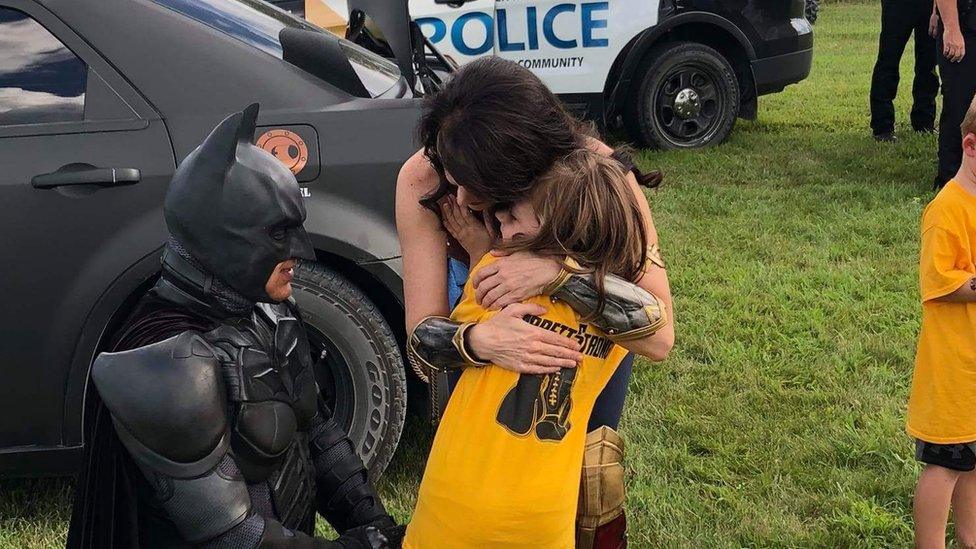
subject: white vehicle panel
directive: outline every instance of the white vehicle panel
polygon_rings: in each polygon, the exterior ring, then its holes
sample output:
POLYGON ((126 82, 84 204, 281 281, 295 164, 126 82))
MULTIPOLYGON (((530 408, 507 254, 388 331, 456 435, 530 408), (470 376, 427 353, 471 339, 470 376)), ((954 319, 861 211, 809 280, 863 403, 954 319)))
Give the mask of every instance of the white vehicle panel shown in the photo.
MULTIPOLYGON (((409 0, 410 15, 420 26, 422 31, 440 51, 462 64, 482 56, 495 54, 514 61, 532 70, 557 94, 602 93, 610 68, 623 47, 642 31, 657 24, 659 0, 473 0, 455 8, 428 0, 409 0)), ((322 8, 344 17, 348 11, 345 0, 306 0, 306 12, 322 13, 322 8)))
POLYGON ((598 1, 506 0, 496 2, 496 54, 525 66, 534 72, 556 93, 602 93, 609 72, 615 59, 626 44, 638 34, 657 23, 658 5, 657 0, 643 1, 602 0, 598 1))

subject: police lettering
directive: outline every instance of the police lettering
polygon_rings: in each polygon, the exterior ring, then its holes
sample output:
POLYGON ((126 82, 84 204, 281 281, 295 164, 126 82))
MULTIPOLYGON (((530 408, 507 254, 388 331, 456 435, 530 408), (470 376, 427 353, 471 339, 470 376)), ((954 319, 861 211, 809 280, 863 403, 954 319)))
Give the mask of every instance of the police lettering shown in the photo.
POLYGON ((422 17, 415 20, 432 43, 437 44, 446 38, 449 30, 451 44, 456 51, 466 56, 477 56, 491 52, 495 47, 495 38, 497 33, 497 48, 498 52, 531 51, 540 50, 540 36, 549 46, 559 49, 609 47, 609 39, 605 37, 608 21, 609 1, 580 3, 559 3, 542 12, 536 6, 528 6, 521 10, 502 8, 495 10, 494 14, 476 11, 466 13, 455 19, 450 28, 443 19, 435 17, 422 17), (524 21, 525 25, 516 25, 524 35, 516 36, 513 32, 512 21, 517 19, 524 21), (580 21, 576 32, 569 31, 564 21, 580 21), (471 29, 466 37, 465 28, 471 29))

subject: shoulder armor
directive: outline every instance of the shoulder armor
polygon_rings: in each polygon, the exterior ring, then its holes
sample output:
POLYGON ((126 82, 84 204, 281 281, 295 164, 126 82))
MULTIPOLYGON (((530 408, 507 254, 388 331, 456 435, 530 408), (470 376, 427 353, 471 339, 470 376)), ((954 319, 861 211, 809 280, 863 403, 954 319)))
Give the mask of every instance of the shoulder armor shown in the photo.
POLYGON ((110 411, 121 440, 137 460, 155 469, 175 477, 193 476, 213 467, 226 451, 228 430, 226 405, 227 399, 219 361, 210 345, 196 332, 189 331, 160 342, 125 352, 99 354, 92 368, 92 378, 103 401, 110 411))
POLYGON ((212 344, 217 344, 226 343, 233 347, 248 347, 254 345, 253 341, 238 328, 227 324, 221 324, 212 330, 204 334, 205 339, 212 344))

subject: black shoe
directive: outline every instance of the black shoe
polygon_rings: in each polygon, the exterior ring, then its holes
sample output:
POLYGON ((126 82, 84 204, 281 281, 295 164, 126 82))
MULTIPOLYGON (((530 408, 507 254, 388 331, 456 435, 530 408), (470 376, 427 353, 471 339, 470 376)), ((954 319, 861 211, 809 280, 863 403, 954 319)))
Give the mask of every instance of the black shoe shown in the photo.
POLYGON ((874 139, 879 142, 896 142, 898 139, 894 132, 879 133, 873 135, 874 139))
POLYGON ((934 126, 924 126, 922 127, 913 127, 913 129, 916 133, 925 134, 931 134, 936 132, 934 126))

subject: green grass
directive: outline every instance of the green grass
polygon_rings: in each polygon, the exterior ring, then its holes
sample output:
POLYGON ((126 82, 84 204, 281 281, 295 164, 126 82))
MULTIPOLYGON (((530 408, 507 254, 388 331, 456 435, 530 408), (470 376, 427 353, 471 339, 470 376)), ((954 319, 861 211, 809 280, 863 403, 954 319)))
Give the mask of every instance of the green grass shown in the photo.
MULTIPOLYGON (((877 4, 832 3, 824 7, 818 25, 813 76, 780 94, 761 98, 758 121, 740 121, 728 144, 704 152, 643 152, 640 164, 666 171, 666 186, 651 197, 676 301, 677 343, 671 358, 664 364, 638 363, 621 431, 627 439, 628 503, 633 547, 830 546, 905 546, 911 543, 911 496, 917 469, 903 423, 920 310, 916 289, 917 221, 928 199, 935 166, 935 137, 902 131, 895 145, 878 145, 869 137, 868 95, 880 18, 877 4)), ((70 483, 59 480, 0 482, 0 547, 47 547, 62 543, 70 504, 70 483)), ((408 519, 431 436, 414 420, 405 432, 403 444, 380 488, 397 518, 408 519)), ((897 104, 899 121, 907 127, 911 78, 904 78, 897 104)), ((903 75, 910 75, 910 56, 906 56, 903 75)))

